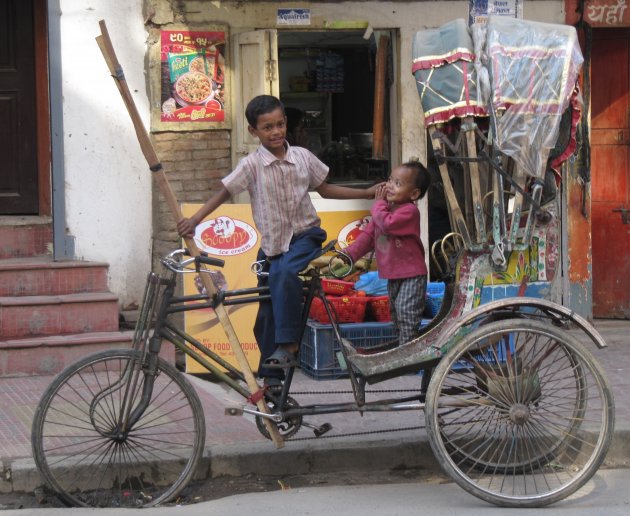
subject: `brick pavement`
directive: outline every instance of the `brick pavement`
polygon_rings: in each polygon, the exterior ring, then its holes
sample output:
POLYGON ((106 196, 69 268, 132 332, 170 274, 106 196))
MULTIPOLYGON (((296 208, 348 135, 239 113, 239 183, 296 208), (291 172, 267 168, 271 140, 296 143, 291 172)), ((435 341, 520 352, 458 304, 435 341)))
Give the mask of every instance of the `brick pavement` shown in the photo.
MULTIPOLYGON (((0 457, 5 474, 15 461, 31 459, 30 430, 32 418, 40 397, 52 380, 49 376, 0 378, 0 457)), ((205 447, 231 447, 238 455, 238 449, 250 445, 259 446, 259 450, 273 450, 273 445, 260 435, 252 417, 233 417, 224 415, 225 407, 240 403, 239 396, 219 385, 196 378, 191 378, 205 409, 207 434, 205 447)), ((610 346, 600 351, 591 344, 587 345, 603 367, 613 387, 616 405, 616 431, 624 433, 624 443, 630 440, 630 374, 630 321, 597 320, 595 325, 610 346)), ((394 441, 402 439, 417 439, 425 432, 416 428, 423 424, 423 418, 417 411, 370 413, 361 416, 354 414, 336 414, 305 418, 314 425, 330 421, 336 433, 373 432, 393 428, 406 429, 396 435, 394 441)), ((299 372, 296 376, 293 390, 304 392, 332 392, 350 389, 348 380, 314 380, 299 372)), ((418 388, 419 376, 409 375, 373 386, 375 388, 418 388)), ((390 434, 374 433, 366 435, 344 437, 339 439, 351 444, 373 440, 391 439, 390 434)), ((335 401, 351 401, 351 394, 333 394, 335 401)), ((314 434, 307 428, 303 428, 297 437, 309 437, 314 434)), ((6 492, 10 488, 0 480, 0 492, 6 492)), ((298 443, 288 443, 286 449, 302 446, 298 443)), ((312 398, 313 403, 321 399, 316 393, 312 398)), ((626 443, 622 448, 630 453, 630 448, 626 443)), ((308 394, 301 394, 300 399, 309 398, 308 394)))

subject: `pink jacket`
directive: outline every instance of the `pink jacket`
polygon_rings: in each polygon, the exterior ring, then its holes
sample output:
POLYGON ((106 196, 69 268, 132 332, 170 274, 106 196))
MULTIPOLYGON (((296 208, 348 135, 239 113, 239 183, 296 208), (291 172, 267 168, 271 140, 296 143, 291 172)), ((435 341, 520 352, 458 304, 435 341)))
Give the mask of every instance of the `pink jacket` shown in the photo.
POLYGON ((353 243, 343 250, 355 261, 374 249, 380 278, 388 279, 403 279, 427 274, 424 248, 420 238, 420 218, 419 211, 414 203, 407 203, 399 206, 391 212, 388 202, 378 199, 371 208, 372 220, 353 243))

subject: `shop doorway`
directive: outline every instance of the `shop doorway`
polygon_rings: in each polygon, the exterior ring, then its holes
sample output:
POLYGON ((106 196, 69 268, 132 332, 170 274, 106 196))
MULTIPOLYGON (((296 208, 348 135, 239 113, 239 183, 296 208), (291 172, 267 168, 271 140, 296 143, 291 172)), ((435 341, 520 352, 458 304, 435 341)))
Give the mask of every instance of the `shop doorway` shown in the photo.
MULTIPOLYGON (((332 32, 278 32, 278 55, 280 98, 287 108, 290 130, 300 116, 300 144, 307 147, 330 167, 329 182, 345 184, 372 184, 387 177, 390 159, 389 128, 387 123, 382 154, 379 161, 374 154, 374 144, 376 60, 377 46, 373 35, 366 39, 363 32, 354 31, 332 32)), ((389 89, 388 79, 392 73, 384 73, 384 82, 379 89, 387 94, 389 89)), ((387 112, 382 112, 383 120, 388 120, 387 112)))
MULTIPOLYGON (((304 117, 305 128, 308 139, 305 145, 330 167, 329 181, 350 186, 369 186, 387 178, 392 165, 400 154, 400 145, 396 123, 399 109, 394 93, 397 89, 395 80, 397 63, 395 31, 378 31, 379 44, 374 35, 366 39, 363 31, 278 31, 271 28, 236 34, 234 39, 233 130, 232 160, 234 165, 244 156, 256 149, 258 141, 249 134, 244 113, 247 100, 261 94, 278 96, 288 108, 299 110, 304 117), (374 140, 375 113, 380 113, 378 137, 374 140), (389 44, 379 46, 384 37, 389 44), (379 64, 378 69, 386 73, 377 74, 377 59, 379 64), (377 75, 383 79, 376 82, 377 75), (379 52, 379 48, 388 50, 379 52)), ((236 202, 247 202, 247 196, 241 195, 236 202)))
POLYGON ((607 318, 630 319, 630 217, 630 29, 594 29, 593 34, 592 61, 591 67, 592 87, 591 116, 592 131, 591 138, 592 164, 591 169, 592 217, 591 222, 592 240, 593 316, 607 318))

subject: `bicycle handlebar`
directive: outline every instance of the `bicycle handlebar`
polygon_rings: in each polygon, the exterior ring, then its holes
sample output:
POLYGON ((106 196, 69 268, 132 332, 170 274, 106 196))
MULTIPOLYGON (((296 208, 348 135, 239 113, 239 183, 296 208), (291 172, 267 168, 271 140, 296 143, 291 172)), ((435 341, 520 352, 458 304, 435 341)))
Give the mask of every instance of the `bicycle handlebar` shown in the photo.
MULTIPOLYGON (((201 268, 201 264, 224 268, 225 260, 218 258, 211 257, 207 253, 202 251, 200 255, 186 259, 182 259, 183 256, 190 256, 190 252, 186 249, 176 249, 161 259, 162 264, 170 270, 177 273, 190 273, 194 272, 199 273, 201 268), (194 269, 190 267, 194 263, 194 269)), ((335 256, 331 257, 327 264, 331 275, 336 278, 340 279, 346 276, 351 272, 354 265, 352 259, 346 254, 341 251, 334 248, 337 240, 333 240, 322 249, 322 253, 319 258, 323 258, 326 253, 331 251, 335 251, 335 256), (349 269, 340 274, 336 273, 333 267, 333 261, 336 257, 349 265, 349 269)), ((251 269, 257 276, 268 274, 264 269, 264 261, 258 261, 253 263, 251 269)))
POLYGON ((177 273, 189 273, 194 272, 199 273, 201 269, 201 264, 203 264, 218 267, 224 267, 225 261, 221 259, 208 256, 208 254, 204 252, 197 256, 186 259, 182 259, 183 256, 190 256, 190 252, 186 249, 178 249, 173 251, 161 259, 162 264, 170 270, 177 273), (194 263, 194 270, 188 267, 194 263))
POLYGON ((195 263, 197 271, 200 269, 199 265, 201 264, 210 265, 218 267, 224 267, 225 263, 225 260, 211 257, 206 255, 200 255, 195 258, 195 263))
POLYGON ((351 257, 342 251, 335 249, 334 248, 335 256, 331 257, 328 265, 330 274, 337 279, 341 279, 349 275, 352 271, 354 267, 354 263, 351 257), (350 266, 350 267, 341 274, 337 274, 333 268, 332 264, 335 258, 340 259, 350 266))

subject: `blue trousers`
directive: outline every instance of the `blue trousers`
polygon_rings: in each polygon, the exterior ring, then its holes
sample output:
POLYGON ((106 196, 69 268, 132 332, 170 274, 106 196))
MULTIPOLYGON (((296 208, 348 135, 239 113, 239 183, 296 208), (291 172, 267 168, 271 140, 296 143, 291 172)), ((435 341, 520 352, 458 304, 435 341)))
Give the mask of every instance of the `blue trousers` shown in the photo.
POLYGON ((260 302, 254 329, 254 334, 261 353, 261 358, 258 370, 258 377, 284 377, 283 369, 268 369, 262 366, 264 361, 273 354, 279 344, 297 343, 300 337, 303 301, 303 286, 297 274, 305 269, 309 262, 320 255, 322 243, 326 240, 326 232, 319 227, 313 227, 292 238, 289 248, 284 254, 268 258, 260 249, 257 260, 267 259, 266 268, 270 275, 259 277, 258 286, 270 286, 271 301, 260 302))

